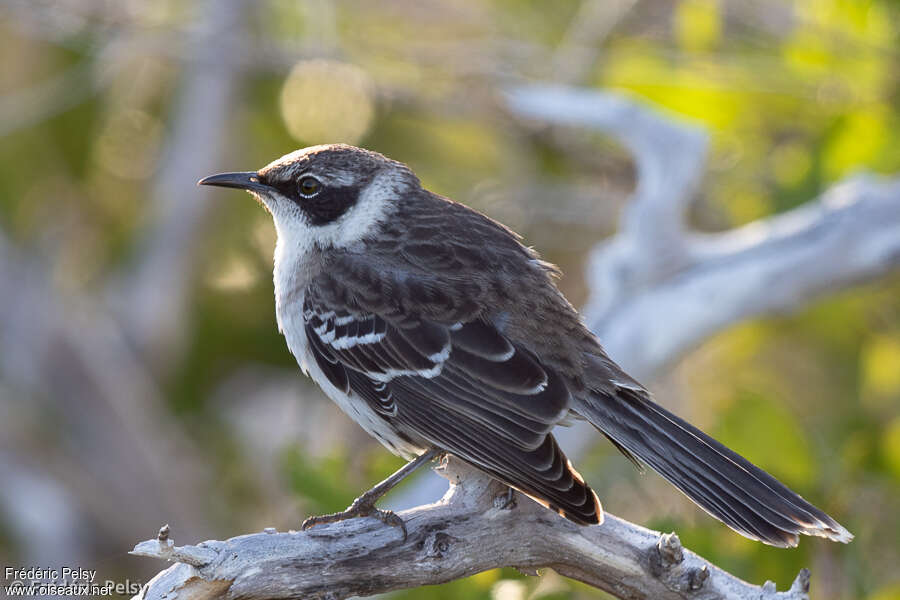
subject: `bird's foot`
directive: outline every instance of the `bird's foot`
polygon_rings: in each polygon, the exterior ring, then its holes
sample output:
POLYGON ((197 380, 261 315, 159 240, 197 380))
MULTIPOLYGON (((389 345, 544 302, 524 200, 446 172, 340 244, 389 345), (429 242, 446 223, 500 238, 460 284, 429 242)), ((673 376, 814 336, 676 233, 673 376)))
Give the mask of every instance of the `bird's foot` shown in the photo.
POLYGON ((308 517, 301 525, 301 530, 306 530, 317 525, 336 522, 361 517, 372 517, 380 520, 387 525, 400 528, 404 543, 407 538, 407 529, 404 521, 392 511, 375 508, 373 501, 365 494, 358 498, 344 511, 331 514, 308 517))
POLYGON ((359 497, 343 512, 307 518, 301 525, 301 530, 306 530, 316 525, 335 522, 360 517, 371 517, 376 518, 388 525, 401 528, 404 543, 408 536, 405 522, 392 511, 379 509, 374 506, 377 501, 403 479, 422 465, 430 461, 441 453, 436 449, 430 449, 409 462, 393 474, 359 497))
POLYGON ((506 492, 494 498, 494 506, 501 510, 511 510, 517 507, 515 492, 514 488, 508 487, 506 492))

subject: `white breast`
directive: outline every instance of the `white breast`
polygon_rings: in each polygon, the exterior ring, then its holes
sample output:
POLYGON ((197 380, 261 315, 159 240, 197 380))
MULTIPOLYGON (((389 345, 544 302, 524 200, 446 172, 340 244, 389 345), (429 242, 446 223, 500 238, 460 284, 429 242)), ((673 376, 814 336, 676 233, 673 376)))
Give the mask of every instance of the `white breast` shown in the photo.
POLYGON ((305 330, 305 325, 302 313, 303 299, 302 294, 287 301, 276 298, 276 309, 279 326, 286 339, 289 348, 301 367, 339 407, 369 433, 393 453, 409 461, 426 449, 411 444, 399 436, 389 423, 371 409, 366 401, 352 392, 346 394, 334 386, 322 372, 311 353, 305 330))
POLYGON ((303 292, 309 284, 311 257, 320 252, 348 246, 360 240, 396 209, 390 200, 403 190, 407 183, 395 173, 386 172, 377 176, 367 187, 355 205, 337 221, 323 226, 311 226, 288 201, 273 204, 270 209, 273 215, 277 232, 274 275, 276 310, 279 329, 285 336, 289 348, 302 368, 340 408, 394 453, 409 459, 423 452, 424 448, 414 446, 400 438, 391 426, 368 406, 367 402, 351 392, 346 394, 334 387, 320 369, 311 353, 306 337, 303 316, 303 292))

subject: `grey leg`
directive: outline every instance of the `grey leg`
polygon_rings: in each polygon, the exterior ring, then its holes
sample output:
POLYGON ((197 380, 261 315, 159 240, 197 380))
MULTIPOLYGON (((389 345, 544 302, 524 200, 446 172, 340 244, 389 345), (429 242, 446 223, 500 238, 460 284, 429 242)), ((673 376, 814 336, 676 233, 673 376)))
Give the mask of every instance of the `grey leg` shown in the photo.
POLYGON ((301 529, 305 530, 316 525, 340 521, 352 518, 370 516, 379 519, 388 525, 400 527, 403 533, 403 540, 406 541, 407 531, 404 523, 393 511, 379 509, 374 506, 376 502, 405 478, 426 463, 440 455, 442 451, 432 449, 415 458, 388 477, 360 496, 344 511, 326 515, 309 517, 301 524, 301 529))

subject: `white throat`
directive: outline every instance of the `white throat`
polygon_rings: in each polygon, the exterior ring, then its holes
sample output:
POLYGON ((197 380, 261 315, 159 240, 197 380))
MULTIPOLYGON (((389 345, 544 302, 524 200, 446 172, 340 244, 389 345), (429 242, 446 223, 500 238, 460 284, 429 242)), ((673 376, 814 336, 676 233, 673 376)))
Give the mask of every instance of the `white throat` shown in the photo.
POLYGON ((299 298, 302 303, 302 293, 315 273, 317 260, 321 255, 335 249, 344 249, 359 243, 375 233, 379 225, 393 214, 397 207, 396 197, 407 189, 408 183, 393 172, 383 172, 375 177, 364 189, 356 203, 344 214, 333 222, 325 225, 312 225, 298 207, 284 197, 274 202, 263 198, 274 218, 277 236, 274 258, 274 282, 279 328, 284 331, 285 320, 282 315, 286 311, 301 311, 303 306, 293 306, 299 298))

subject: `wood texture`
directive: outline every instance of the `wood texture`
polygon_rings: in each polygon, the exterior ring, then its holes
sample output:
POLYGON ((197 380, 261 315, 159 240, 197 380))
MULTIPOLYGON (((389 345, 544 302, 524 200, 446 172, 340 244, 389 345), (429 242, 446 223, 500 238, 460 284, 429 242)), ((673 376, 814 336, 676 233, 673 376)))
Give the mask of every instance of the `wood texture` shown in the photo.
POLYGON ((399 530, 367 517, 316 527, 304 532, 264 532, 192 546, 177 546, 170 540, 148 540, 137 545, 132 553, 178 562, 149 582, 137 597, 145 600, 182 599, 220 599, 269 600, 298 598, 334 600, 446 582, 500 566, 514 566, 529 572, 546 567, 622 598, 697 599, 808 600, 809 572, 801 571, 790 590, 778 593, 772 583, 754 587, 683 548, 674 534, 662 535, 608 515, 602 526, 578 527, 519 494, 511 507, 502 508, 507 496, 504 488, 462 462, 450 461, 438 469, 452 484, 442 501, 400 513, 410 534, 404 543, 399 530))

